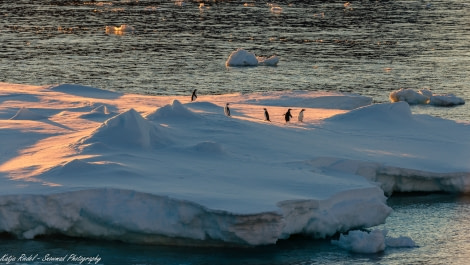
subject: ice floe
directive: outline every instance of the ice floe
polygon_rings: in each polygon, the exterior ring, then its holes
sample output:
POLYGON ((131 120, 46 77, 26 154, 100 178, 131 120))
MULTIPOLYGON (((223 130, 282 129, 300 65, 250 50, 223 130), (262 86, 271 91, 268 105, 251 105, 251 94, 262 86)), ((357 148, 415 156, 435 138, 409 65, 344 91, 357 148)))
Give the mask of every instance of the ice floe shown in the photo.
MULTIPOLYGON (((406 102, 372 104, 369 98, 351 94, 295 91, 221 95, 201 95, 192 103, 189 96, 158 96, 123 94, 80 85, 36 86, 3 84, 1 86, 3 96, 14 95, 15 99, 2 101, 0 105, 2 146, 0 162, 0 231, 28 239, 41 235, 60 234, 79 237, 174 245, 237 245, 250 246, 271 244, 298 234, 321 238, 368 228, 384 223, 392 210, 387 204, 387 196, 396 192, 426 191, 468 193, 470 189, 470 144, 468 140, 470 125, 425 115, 414 115, 406 102), (297 116, 287 125, 281 115, 290 107, 295 117, 301 108, 306 109, 303 122, 297 122, 297 116), (225 116, 223 108, 228 101, 233 112, 230 118, 225 116), (263 108, 269 109, 271 122, 264 121, 263 108), (46 113, 47 119, 36 120, 38 113, 46 113), (16 113, 29 119, 11 119, 16 113), (335 101, 341 102, 335 109, 335 101)), ((372 232, 376 245, 358 247, 359 252, 375 252, 386 246, 409 244, 406 239, 387 239, 383 233, 372 232)), ((365 234, 357 238, 343 239, 341 244, 352 250, 365 234)))
POLYGON ((447 107, 452 106, 461 105, 465 104, 464 99, 456 96, 452 94, 444 94, 446 95, 435 94, 427 89, 422 89, 418 91, 414 91, 413 89, 403 89, 403 88, 396 91, 391 92, 389 96, 391 101, 391 102, 395 102, 404 101, 410 104, 430 104, 430 105, 447 107))
POLYGON ((247 66, 257 66, 261 65, 270 66, 276 66, 279 61, 279 57, 275 55, 269 57, 265 57, 257 56, 253 53, 240 48, 232 52, 226 62, 226 66, 240 67, 247 66))

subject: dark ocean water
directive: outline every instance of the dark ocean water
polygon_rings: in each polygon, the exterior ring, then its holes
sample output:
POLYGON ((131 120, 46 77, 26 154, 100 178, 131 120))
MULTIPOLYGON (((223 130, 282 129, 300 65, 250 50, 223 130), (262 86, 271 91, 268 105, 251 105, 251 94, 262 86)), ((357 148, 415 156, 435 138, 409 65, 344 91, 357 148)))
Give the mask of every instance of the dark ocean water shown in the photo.
MULTIPOLYGON (((0 1, 0 81, 40 85, 63 83, 75 83, 117 91, 147 94, 172 95, 190 94, 195 87, 202 94, 220 94, 236 92, 302 90, 351 92, 372 97, 375 102, 388 102, 389 92, 402 88, 428 88, 437 93, 452 93, 470 102, 470 4, 462 0, 434 1, 215 1, 205 2, 205 9, 199 9, 199 2, 129 0, 125 1, 35 1, 0 1), (260 56, 278 55, 281 59, 277 67, 226 68, 225 62, 232 51, 242 47, 260 56), (118 26, 126 24, 136 30, 122 34, 106 33, 106 26, 118 26), (274 3, 282 8, 281 12, 270 11, 274 3)), ((4 238, 0 240, 0 258, 7 254, 17 257, 30 255, 61 257, 73 255, 101 258, 100 264, 389 264, 464 264, 470 257, 470 241, 467 234, 470 229, 470 200, 466 197, 450 195, 393 196, 388 202, 395 211, 380 229, 388 228, 390 236, 410 236, 420 247, 409 249, 388 249, 382 253, 371 255, 352 254, 331 244, 329 240, 291 239, 274 246, 244 249, 183 248, 135 245, 116 242, 54 238, 25 241, 4 238)), ((466 105, 450 108, 414 105, 413 112, 434 115, 450 119, 470 121, 470 106, 466 105)), ((14 263, 9 264, 78 264, 74 263, 45 261, 14 263)))

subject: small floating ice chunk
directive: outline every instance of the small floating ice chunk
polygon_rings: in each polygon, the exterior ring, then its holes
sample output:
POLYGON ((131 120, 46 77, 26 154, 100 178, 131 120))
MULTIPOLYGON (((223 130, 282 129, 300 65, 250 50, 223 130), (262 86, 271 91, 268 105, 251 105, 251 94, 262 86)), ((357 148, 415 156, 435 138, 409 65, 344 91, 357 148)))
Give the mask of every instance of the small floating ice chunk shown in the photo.
POLYGON ((282 13, 283 10, 282 7, 273 4, 272 6, 271 4, 271 7, 270 11, 275 14, 279 14, 282 13))
POLYGON ((256 66, 258 65, 258 61, 255 55, 256 54, 254 54, 243 49, 240 48, 235 51, 231 53, 227 61, 226 62, 226 66, 256 66))
POLYGON ((430 105, 439 106, 445 106, 443 107, 460 105, 466 104, 465 103, 464 99, 456 96, 452 94, 446 94, 444 95, 432 95, 434 96, 430 97, 430 101, 429 103, 430 105))
POLYGON ((387 247, 402 248, 412 248, 417 246, 415 242, 409 237, 403 236, 402 236, 395 238, 391 237, 387 237, 385 240, 386 245, 387 247))
POLYGON ((421 89, 417 92, 422 95, 423 95, 428 98, 431 98, 433 96, 433 92, 428 89, 421 89))
POLYGON ((277 56, 272 56, 267 58, 265 57, 256 57, 258 61, 258 65, 275 66, 279 61, 279 57, 277 56))
POLYGON ((260 65, 275 66, 279 62, 279 58, 276 56, 272 56, 268 58, 264 57, 258 57, 253 53, 247 51, 241 48, 240 48, 235 51, 231 53, 227 61, 226 62, 226 66, 256 66, 260 65))
POLYGON ((131 26, 126 24, 122 24, 122 25, 118 27, 112 26, 106 26, 106 34, 110 34, 123 35, 127 33, 133 33, 135 32, 135 28, 131 26))
POLYGON ((465 104, 465 100, 452 94, 437 95, 427 89, 422 89, 417 92, 411 89, 401 89, 396 91, 391 92, 389 97, 390 97, 391 102, 395 102, 404 101, 410 104, 428 104, 436 106, 442 106, 446 107, 465 104))
POLYGON ((182 7, 187 5, 187 3, 183 0, 175 0, 174 3, 177 7, 178 6, 182 7))
POLYGON ((205 6, 205 4, 204 3, 200 3, 199 5, 199 9, 202 11, 203 11, 210 8, 209 6, 205 6))
POLYGON ((386 230, 382 231, 377 229, 369 233, 364 231, 355 230, 353 231, 349 231, 348 235, 341 234, 339 240, 332 240, 331 243, 349 251, 356 253, 363 253, 367 254, 376 253, 384 251, 386 246, 385 241, 386 230))
POLYGON ((341 234, 339 240, 332 240, 331 243, 349 251, 356 253, 370 254, 384 251, 386 247, 392 247, 396 248, 403 247, 416 247, 416 244, 411 238, 403 236, 396 238, 386 236, 388 232, 386 229, 382 230, 377 229, 371 232, 361 231, 357 230, 349 231, 348 235, 341 234))
POLYGON ((412 105, 419 104, 425 104, 429 103, 429 94, 426 92, 423 93, 422 91, 417 92, 412 89, 404 89, 402 88, 398 90, 391 92, 389 96, 391 102, 395 102, 404 101, 412 105))

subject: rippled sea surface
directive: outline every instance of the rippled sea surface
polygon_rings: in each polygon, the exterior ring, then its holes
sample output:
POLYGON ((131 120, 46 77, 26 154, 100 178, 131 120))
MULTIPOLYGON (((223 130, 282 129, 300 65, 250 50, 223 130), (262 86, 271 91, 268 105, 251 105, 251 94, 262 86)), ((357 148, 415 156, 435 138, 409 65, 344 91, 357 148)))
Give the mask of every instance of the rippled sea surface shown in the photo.
MULTIPOLYGON (((200 1, 151 1, 147 0, 97 1, 42 0, 38 1, 0 1, 0 81, 17 83, 40 84, 75 83, 118 91, 167 95, 188 94, 195 88, 202 94, 299 89, 351 92, 373 97, 375 102, 388 102, 389 92, 402 88, 428 88, 437 93, 451 93, 470 101, 470 4, 462 0, 432 1, 278 1, 274 2, 256 1, 208 1, 204 3, 205 8, 199 8, 200 1), (243 48, 260 56, 278 55, 281 59, 277 67, 227 68, 225 62, 232 51, 243 48), (123 34, 106 33, 105 26, 114 26, 131 25, 136 31, 123 34), (270 10, 274 4, 282 8, 280 12, 270 10)), ((470 108, 467 104, 456 108, 414 107, 415 113, 426 113, 453 119, 470 120, 470 108)))

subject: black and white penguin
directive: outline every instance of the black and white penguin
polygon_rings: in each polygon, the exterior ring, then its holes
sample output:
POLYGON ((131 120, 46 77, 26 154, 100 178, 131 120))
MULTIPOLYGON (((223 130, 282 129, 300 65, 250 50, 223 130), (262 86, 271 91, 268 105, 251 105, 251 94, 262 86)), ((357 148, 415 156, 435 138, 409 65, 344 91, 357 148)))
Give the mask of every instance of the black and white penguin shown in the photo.
POLYGON ((305 109, 302 109, 299 113, 298 117, 298 121, 301 122, 303 122, 304 114, 305 109))
POLYGON ((288 109, 286 113, 284 115, 286 123, 287 122, 289 122, 292 117, 291 112, 290 114, 291 109, 288 109))
POLYGON ((224 110, 225 115, 227 116, 231 116, 229 107, 229 103, 226 103, 224 110))
POLYGON ((270 121, 269 113, 268 112, 266 108, 264 108, 264 116, 266 121, 270 121))
POLYGON ((197 94, 196 93, 197 89, 194 89, 193 93, 192 91, 191 101, 195 101, 197 98, 197 94))

